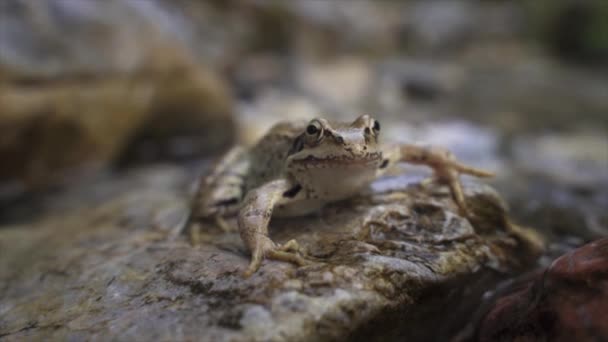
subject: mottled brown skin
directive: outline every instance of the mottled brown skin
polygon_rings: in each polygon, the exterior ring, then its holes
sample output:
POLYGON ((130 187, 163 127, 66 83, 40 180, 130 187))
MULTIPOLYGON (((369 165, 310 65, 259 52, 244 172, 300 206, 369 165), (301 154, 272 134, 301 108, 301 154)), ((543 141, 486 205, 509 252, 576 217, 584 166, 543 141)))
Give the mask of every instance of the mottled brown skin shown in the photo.
POLYGON ((285 122, 277 124, 254 146, 248 150, 238 147, 229 152, 202 183, 195 204, 194 217, 217 218, 238 213, 238 224, 241 237, 247 248, 251 251, 252 259, 245 275, 251 275, 259 268, 264 258, 286 261, 302 265, 307 262, 297 253, 298 246, 294 239, 282 245, 277 244, 268 237, 268 225, 272 215, 293 216, 303 215, 316 211, 326 204, 351 197, 359 193, 386 170, 398 162, 426 165, 434 169, 434 180, 448 185, 455 201, 464 214, 469 215, 459 178, 459 174, 468 174, 479 177, 491 177, 491 173, 461 164, 445 149, 407 144, 379 145, 380 123, 367 115, 361 115, 353 123, 335 122, 331 123, 324 119, 315 119, 309 122, 285 122))

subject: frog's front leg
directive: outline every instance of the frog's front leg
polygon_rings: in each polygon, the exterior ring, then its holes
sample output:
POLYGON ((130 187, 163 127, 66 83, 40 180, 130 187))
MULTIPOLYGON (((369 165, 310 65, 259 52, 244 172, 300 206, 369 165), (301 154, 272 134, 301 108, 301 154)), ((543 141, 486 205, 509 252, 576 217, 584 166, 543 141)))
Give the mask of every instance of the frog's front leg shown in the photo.
POLYGON ((460 174, 466 174, 478 177, 494 177, 493 173, 466 165, 459 162, 450 151, 443 148, 430 146, 422 146, 410 144, 403 144, 399 145, 395 145, 387 149, 387 156, 389 161, 399 161, 414 164, 425 165, 431 167, 434 171, 434 178, 441 183, 445 183, 449 187, 453 198, 464 215, 471 216, 467 207, 463 190, 459 177, 460 174))
POLYGON ((244 276, 249 276, 258 270, 264 258, 268 258, 283 261, 291 262, 301 266, 307 263, 305 260, 297 254, 293 253, 299 249, 296 240, 291 240, 283 245, 278 245, 269 238, 268 233, 268 226, 275 206, 280 203, 284 203, 293 199, 293 189, 297 189, 297 186, 284 179, 280 179, 266 184, 249 192, 245 198, 241 209, 238 216, 238 224, 241 237, 246 246, 251 253, 251 262, 244 276))

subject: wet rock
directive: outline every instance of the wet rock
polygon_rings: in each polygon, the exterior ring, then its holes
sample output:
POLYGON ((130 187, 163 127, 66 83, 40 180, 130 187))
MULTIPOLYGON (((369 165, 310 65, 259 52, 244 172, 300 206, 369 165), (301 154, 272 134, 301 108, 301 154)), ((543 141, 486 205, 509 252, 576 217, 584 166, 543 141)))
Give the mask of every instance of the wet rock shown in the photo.
POLYGON ((241 275, 250 261, 238 234, 222 232, 219 228, 203 223, 199 246, 193 246, 173 233, 187 214, 187 188, 193 176, 183 169, 164 167, 132 171, 123 176, 94 182, 49 199, 53 206, 38 222, 20 226, 4 227, 0 232, 0 333, 4 340, 47 339, 227 340, 233 341, 268 340, 401 340, 405 338, 449 337, 455 330, 455 326, 442 326, 441 321, 452 313, 445 310, 446 306, 457 308, 453 313, 462 320, 471 308, 459 303, 470 303, 489 284, 530 264, 538 253, 534 234, 511 223, 497 194, 489 187, 466 181, 466 192, 477 219, 469 221, 460 216, 446 188, 436 186, 420 187, 421 178, 401 175, 378 180, 369 194, 326 207, 319 215, 296 219, 275 219, 271 225, 271 236, 280 243, 295 237, 312 263, 300 269, 286 263, 266 261, 258 272, 246 280, 241 275))
POLYGON ((0 161, 3 165, 0 174, 0 192, 4 198, 59 182, 85 169, 96 169, 116 161, 126 154, 128 160, 150 159, 150 151, 161 150, 160 154, 180 157, 198 155, 220 148, 232 140, 231 99, 225 85, 213 71, 196 63, 191 52, 184 43, 181 22, 153 2, 129 1, 110 1, 102 5, 96 1, 54 0, 50 1, 11 0, 0 3, 0 161), (133 150, 124 151, 128 144, 133 150))
POLYGON ((479 341, 512 340, 593 341, 608 340, 608 327, 605 323, 608 315, 608 239, 604 238, 586 245, 555 260, 549 268, 532 281, 506 291, 511 293, 499 297, 482 321, 479 332, 479 341))

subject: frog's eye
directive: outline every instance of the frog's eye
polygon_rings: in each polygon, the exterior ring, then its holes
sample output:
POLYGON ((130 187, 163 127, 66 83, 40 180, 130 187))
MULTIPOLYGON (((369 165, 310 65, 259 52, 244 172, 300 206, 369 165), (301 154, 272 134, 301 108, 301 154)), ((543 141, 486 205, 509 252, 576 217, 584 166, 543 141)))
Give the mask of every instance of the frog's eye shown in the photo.
POLYGON ((317 120, 312 120, 306 128, 306 134, 312 137, 314 137, 318 140, 322 138, 323 132, 323 127, 319 121, 317 120))
POLYGON ((309 135, 316 135, 318 131, 318 129, 315 125, 311 124, 309 126, 308 124, 307 130, 306 130, 309 135))
POLYGON ((373 129, 376 133, 376 134, 380 132, 381 127, 379 121, 375 120, 374 119, 373 125, 373 129))

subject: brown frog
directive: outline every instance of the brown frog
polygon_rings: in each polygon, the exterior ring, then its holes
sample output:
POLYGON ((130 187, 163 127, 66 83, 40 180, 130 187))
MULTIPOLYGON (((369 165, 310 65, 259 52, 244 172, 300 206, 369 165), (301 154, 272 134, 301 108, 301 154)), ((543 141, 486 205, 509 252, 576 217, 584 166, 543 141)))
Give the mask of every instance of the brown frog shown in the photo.
POLYGON ((235 148, 225 155, 209 175, 203 180, 194 203, 192 218, 219 218, 238 213, 238 227, 242 240, 251 253, 252 258, 245 275, 251 275, 259 268, 264 258, 286 261, 301 265, 307 263, 298 253, 299 247, 294 239, 280 246, 268 237, 268 225, 272 216, 295 216, 308 214, 318 210, 327 203, 341 200, 357 195, 391 166, 398 162, 426 165, 434 169, 434 179, 448 186, 455 201, 464 215, 469 215, 459 177, 460 173, 481 177, 492 177, 491 173, 459 163, 450 152, 442 148, 421 146, 409 144, 393 144, 381 145, 379 141, 381 126, 379 122, 368 115, 362 115, 351 123, 333 122, 318 118, 308 122, 283 122, 276 125, 251 149, 235 148))

